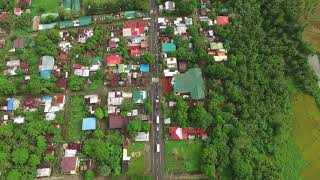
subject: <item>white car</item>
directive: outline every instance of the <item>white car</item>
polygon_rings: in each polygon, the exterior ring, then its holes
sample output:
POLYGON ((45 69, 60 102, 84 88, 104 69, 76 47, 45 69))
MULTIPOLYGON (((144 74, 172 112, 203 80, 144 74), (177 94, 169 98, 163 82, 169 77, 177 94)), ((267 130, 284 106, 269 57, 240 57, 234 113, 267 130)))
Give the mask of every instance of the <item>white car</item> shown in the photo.
POLYGON ((156 130, 159 131, 159 126, 158 127, 157 125, 156 130))

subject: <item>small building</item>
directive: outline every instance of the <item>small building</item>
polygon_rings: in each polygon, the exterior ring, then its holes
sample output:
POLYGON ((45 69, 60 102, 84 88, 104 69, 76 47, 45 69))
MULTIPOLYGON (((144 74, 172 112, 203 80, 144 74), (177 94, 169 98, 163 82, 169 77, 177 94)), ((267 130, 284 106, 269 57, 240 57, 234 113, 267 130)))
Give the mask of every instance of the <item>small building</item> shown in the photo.
POLYGON ((40 178, 41 177, 47 177, 51 176, 51 167, 49 162, 42 162, 37 168, 37 172, 36 177, 40 178))
POLYGON ((20 37, 16 39, 15 39, 13 43, 13 48, 16 49, 23 49, 25 46, 25 42, 24 38, 20 37))
POLYGON ((164 4, 164 10, 169 11, 174 11, 175 9, 175 2, 171 1, 166 1, 164 4))
POLYGON ((94 94, 96 95, 85 95, 84 97, 87 103, 92 104, 96 104, 101 102, 101 100, 98 95, 94 94))
POLYGON ((204 129, 198 128, 187 128, 173 127, 169 127, 170 139, 173 140, 186 140, 191 139, 189 140, 196 139, 204 139, 208 138, 207 133, 208 132, 204 129))
POLYGON ((224 49, 223 43, 219 42, 211 42, 210 45, 210 49, 213 50, 219 50, 224 49))
POLYGON ((72 174, 76 174, 77 168, 79 164, 79 162, 78 157, 63 157, 63 158, 60 164, 61 169, 61 173, 72 174))
POLYGON ((173 43, 162 43, 161 45, 162 49, 162 52, 168 53, 177 51, 176 50, 176 45, 173 43))
POLYGON ((105 60, 106 65, 109 66, 116 66, 117 64, 121 64, 122 60, 122 57, 119 55, 109 55, 111 56, 107 56, 105 60))
POLYGON ((21 124, 25 122, 25 117, 18 116, 20 117, 15 117, 13 121, 13 122, 17 124, 21 124))
POLYGON ((132 94, 132 98, 133 102, 139 104, 143 103, 146 98, 147 100, 147 91, 134 90, 132 94))
POLYGON ((128 122, 126 119, 119 115, 109 115, 109 128, 112 129, 118 129, 122 128, 126 126, 128 122))
POLYGON ((191 68, 193 69, 189 69, 186 73, 176 74, 174 76, 172 81, 174 88, 174 93, 178 95, 181 94, 190 94, 192 99, 203 99, 205 98, 205 94, 204 89, 205 89, 204 82, 202 75, 202 72, 200 68, 191 68))
POLYGON ((23 12, 21 8, 15 8, 14 10, 14 14, 18 16, 21 16, 23 12))
POLYGON ((215 20, 215 24, 220 25, 225 25, 229 24, 229 17, 227 16, 217 16, 215 20))
POLYGON ((43 79, 50 78, 51 74, 52 69, 53 71, 54 65, 54 57, 50 56, 45 56, 41 57, 40 74, 41 78, 43 79))
POLYGON ((140 67, 140 71, 143 73, 148 73, 150 69, 149 64, 141 64, 140 67))
POLYGON ((124 37, 132 37, 141 36, 145 36, 145 24, 143 20, 135 20, 137 21, 133 21, 125 23, 123 27, 122 33, 124 37))
POLYGON ((17 99, 13 98, 9 98, 8 100, 7 98, 7 103, 6 110, 9 111, 15 111, 20 105, 20 101, 17 99))
POLYGON ((137 136, 135 137, 135 141, 141 142, 145 142, 149 141, 149 132, 145 133, 147 132, 139 132, 137 136))
POLYGON ((82 129, 83 130, 95 130, 96 128, 96 118, 92 117, 88 118, 83 118, 82 129))
POLYGON ((173 57, 171 58, 166 58, 166 64, 168 69, 177 69, 178 67, 177 62, 177 58, 173 57))

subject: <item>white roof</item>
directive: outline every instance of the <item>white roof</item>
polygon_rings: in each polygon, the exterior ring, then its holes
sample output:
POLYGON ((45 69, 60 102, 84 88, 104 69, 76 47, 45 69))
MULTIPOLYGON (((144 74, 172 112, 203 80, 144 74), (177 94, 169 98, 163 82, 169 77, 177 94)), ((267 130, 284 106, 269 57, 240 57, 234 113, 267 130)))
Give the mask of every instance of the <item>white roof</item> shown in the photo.
POLYGON ((85 95, 84 97, 85 99, 89 99, 89 103, 92 104, 94 104, 100 102, 99 96, 97 95, 85 95))
POLYGON ((131 28, 123 28, 123 36, 131 36, 131 28))
POLYGON ((98 64, 96 65, 91 65, 89 69, 89 71, 96 71, 100 69, 100 65, 98 64))
POLYGON ((115 106, 108 106, 108 114, 112 113, 116 113, 117 107, 115 106))
POLYGON ((122 97, 127 98, 132 98, 132 93, 130 92, 122 92, 122 97))
POLYGON ((40 168, 42 169, 37 169, 37 173, 36 177, 47 177, 51 175, 51 168, 40 168))
POLYGON ((135 137, 135 141, 137 141, 142 142, 149 141, 149 132, 145 133, 146 132, 139 132, 137 136, 135 137))
POLYGON ((25 122, 25 117, 19 117, 21 116, 14 118, 14 123, 21 124, 25 122))
POLYGON ((46 120, 50 121, 55 119, 56 115, 55 113, 46 113, 45 118, 46 120))
POLYGON ((171 124, 171 119, 170 118, 166 118, 165 120, 164 118, 164 124, 171 124))
POLYGON ((41 65, 41 71, 48 70, 52 70, 54 66, 54 57, 50 56, 45 56, 41 57, 42 64, 41 65))
POLYGON ((12 61, 7 61, 6 64, 6 66, 11 67, 20 66, 20 60, 10 60, 12 61))
POLYGON ((167 77, 173 77, 173 75, 178 74, 179 74, 179 71, 178 70, 170 71, 170 69, 164 69, 163 72, 164 72, 164 76, 167 77))
POLYGON ((214 56, 215 63, 216 62, 218 62, 225 61, 229 58, 225 55, 223 56, 214 56))
POLYGON ((166 23, 166 19, 164 17, 160 17, 159 19, 158 17, 158 23, 166 23))
POLYGON ((4 115, 3 118, 6 122, 7 119, 8 121, 9 115, 4 115))
POLYGON ((75 157, 77 152, 77 150, 72 150, 69 149, 65 150, 65 156, 63 157, 75 157))
POLYGON ((123 97, 117 97, 113 98, 108 98, 108 105, 113 105, 117 106, 121 105, 124 99, 123 97))
POLYGON ((115 97, 116 93, 114 92, 108 92, 108 97, 110 98, 115 97))

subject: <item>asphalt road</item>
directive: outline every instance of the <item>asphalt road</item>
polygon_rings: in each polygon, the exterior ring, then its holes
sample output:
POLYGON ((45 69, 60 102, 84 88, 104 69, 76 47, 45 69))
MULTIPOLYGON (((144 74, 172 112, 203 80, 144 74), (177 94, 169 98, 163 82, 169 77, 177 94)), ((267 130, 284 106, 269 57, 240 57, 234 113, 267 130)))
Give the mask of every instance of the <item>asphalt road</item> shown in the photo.
MULTIPOLYGON (((153 118, 151 138, 151 147, 153 147, 152 160, 152 175, 154 180, 162 180, 163 178, 162 174, 163 152, 163 127, 161 119, 160 96, 160 89, 159 82, 155 83, 153 81, 152 86, 153 118)), ((150 51, 156 55, 155 69, 153 73, 153 78, 159 78, 159 70, 158 66, 160 58, 159 44, 158 39, 158 23, 157 25, 158 12, 156 0, 151 0, 150 23, 149 37, 150 45, 150 51)))

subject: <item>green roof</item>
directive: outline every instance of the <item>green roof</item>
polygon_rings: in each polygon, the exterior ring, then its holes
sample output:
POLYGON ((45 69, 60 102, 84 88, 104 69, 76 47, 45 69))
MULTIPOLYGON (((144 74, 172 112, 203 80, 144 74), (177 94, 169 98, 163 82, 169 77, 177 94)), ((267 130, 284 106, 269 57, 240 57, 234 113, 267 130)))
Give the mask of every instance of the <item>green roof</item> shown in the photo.
POLYGON ((63 21, 59 22, 59 27, 62 28, 68 28, 73 27, 73 21, 71 20, 65 20, 67 21, 63 21))
POLYGON ((132 93, 133 102, 136 103, 143 103, 143 100, 146 99, 146 92, 144 91, 134 90, 132 93))
POLYGON ((83 16, 79 18, 80 27, 81 26, 90 25, 91 23, 91 17, 89 16, 83 16))
POLYGON ((174 85, 174 93, 190 93, 192 99, 204 99, 205 97, 204 88, 205 90, 204 81, 202 76, 202 72, 200 68, 191 68, 193 69, 189 69, 186 73, 180 74, 175 74, 174 77, 175 84, 174 85))
POLYGON ((125 69, 125 65, 123 64, 118 64, 118 73, 124 73, 125 69))
POLYGON ((176 50, 176 45, 173 43, 162 43, 162 51, 165 52, 175 52, 176 50))
POLYGON ((80 11, 80 0, 73 0, 73 8, 74 12, 78 14, 80 11))
POLYGON ((71 0, 64 0, 64 4, 63 4, 65 9, 70 10, 71 8, 71 0))
POLYGON ((211 50, 215 50, 224 49, 223 44, 224 43, 218 42, 219 43, 213 42, 210 43, 210 48, 211 50))

